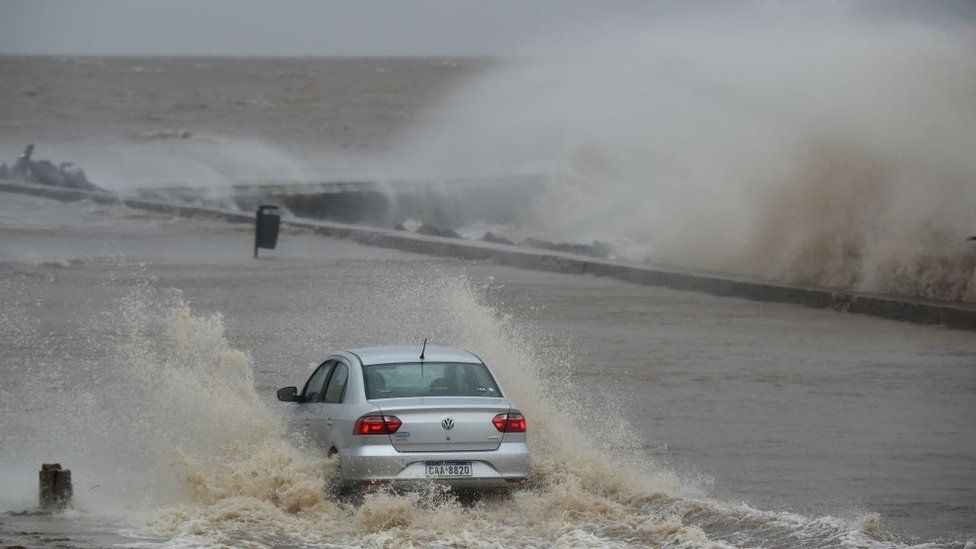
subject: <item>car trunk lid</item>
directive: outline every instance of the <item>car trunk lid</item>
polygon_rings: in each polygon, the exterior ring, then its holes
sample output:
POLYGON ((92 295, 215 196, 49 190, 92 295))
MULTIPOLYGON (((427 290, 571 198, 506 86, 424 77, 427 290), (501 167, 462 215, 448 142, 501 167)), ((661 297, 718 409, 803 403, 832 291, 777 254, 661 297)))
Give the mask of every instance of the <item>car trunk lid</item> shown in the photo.
POLYGON ((511 407, 504 398, 469 397, 412 397, 379 400, 371 403, 380 406, 382 414, 396 416, 403 423, 397 432, 390 436, 392 445, 400 452, 481 451, 496 450, 501 443, 503 434, 493 425, 492 420, 497 414, 507 413, 511 407))

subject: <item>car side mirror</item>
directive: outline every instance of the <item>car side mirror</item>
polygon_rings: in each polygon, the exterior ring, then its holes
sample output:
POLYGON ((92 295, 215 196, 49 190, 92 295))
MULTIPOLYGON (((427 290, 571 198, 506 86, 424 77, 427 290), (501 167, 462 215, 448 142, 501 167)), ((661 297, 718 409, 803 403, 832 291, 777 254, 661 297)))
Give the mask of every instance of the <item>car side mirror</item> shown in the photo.
POLYGON ((298 402, 301 400, 297 392, 297 388, 293 386, 292 386, 282 388, 277 390, 277 397, 279 401, 286 402, 298 402))

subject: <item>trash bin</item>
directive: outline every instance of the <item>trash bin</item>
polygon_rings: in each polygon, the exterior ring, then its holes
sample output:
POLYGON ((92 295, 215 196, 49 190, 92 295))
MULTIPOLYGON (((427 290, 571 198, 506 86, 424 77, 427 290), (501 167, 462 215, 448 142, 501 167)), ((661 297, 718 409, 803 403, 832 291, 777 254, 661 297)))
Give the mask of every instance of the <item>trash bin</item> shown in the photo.
POLYGON ((279 207, 272 205, 260 205, 257 210, 256 215, 255 234, 254 257, 258 257, 258 248, 274 249, 276 246, 280 223, 280 215, 275 213, 279 207))

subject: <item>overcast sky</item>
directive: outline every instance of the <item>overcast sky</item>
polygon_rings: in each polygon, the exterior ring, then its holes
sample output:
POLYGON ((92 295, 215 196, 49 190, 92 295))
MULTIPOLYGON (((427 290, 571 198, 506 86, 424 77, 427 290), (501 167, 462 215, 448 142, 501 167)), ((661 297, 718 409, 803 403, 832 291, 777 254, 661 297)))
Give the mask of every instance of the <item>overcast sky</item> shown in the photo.
MULTIPOLYGON (((297 0, 281 1, 253 0, 0 0, 0 54, 138 55, 502 55, 514 53, 540 35, 570 33, 601 21, 658 18, 688 8, 691 2, 548 0, 350 0, 345 2, 297 0)), ((976 0, 946 0, 912 1, 862 0, 857 11, 872 17, 915 17, 972 24, 976 19, 976 0)), ((715 12, 717 3, 695 0, 696 8, 715 12)), ((725 10, 743 3, 723 3, 725 10)))

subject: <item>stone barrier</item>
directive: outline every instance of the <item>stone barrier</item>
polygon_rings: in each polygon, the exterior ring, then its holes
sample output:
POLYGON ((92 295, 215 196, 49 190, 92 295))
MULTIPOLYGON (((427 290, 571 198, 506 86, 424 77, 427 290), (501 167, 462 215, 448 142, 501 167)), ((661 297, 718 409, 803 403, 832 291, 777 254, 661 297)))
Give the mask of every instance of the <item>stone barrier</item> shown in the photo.
MULTIPOLYGON (((302 228, 330 237, 348 239, 367 245, 390 248, 428 255, 473 260, 492 260, 504 265, 531 270, 603 276, 633 283, 757 301, 792 303, 815 308, 824 308, 914 323, 943 325, 955 329, 976 330, 976 305, 940 302, 902 297, 786 285, 745 278, 654 267, 631 262, 601 259, 561 252, 530 249, 513 245, 418 234, 351 224, 283 216, 282 225, 302 228)), ((235 210, 178 204, 146 199, 120 197, 113 194, 0 181, 0 191, 20 193, 66 201, 90 200, 98 203, 119 204, 132 208, 184 217, 204 217, 239 223, 254 223, 253 215, 235 210)))

